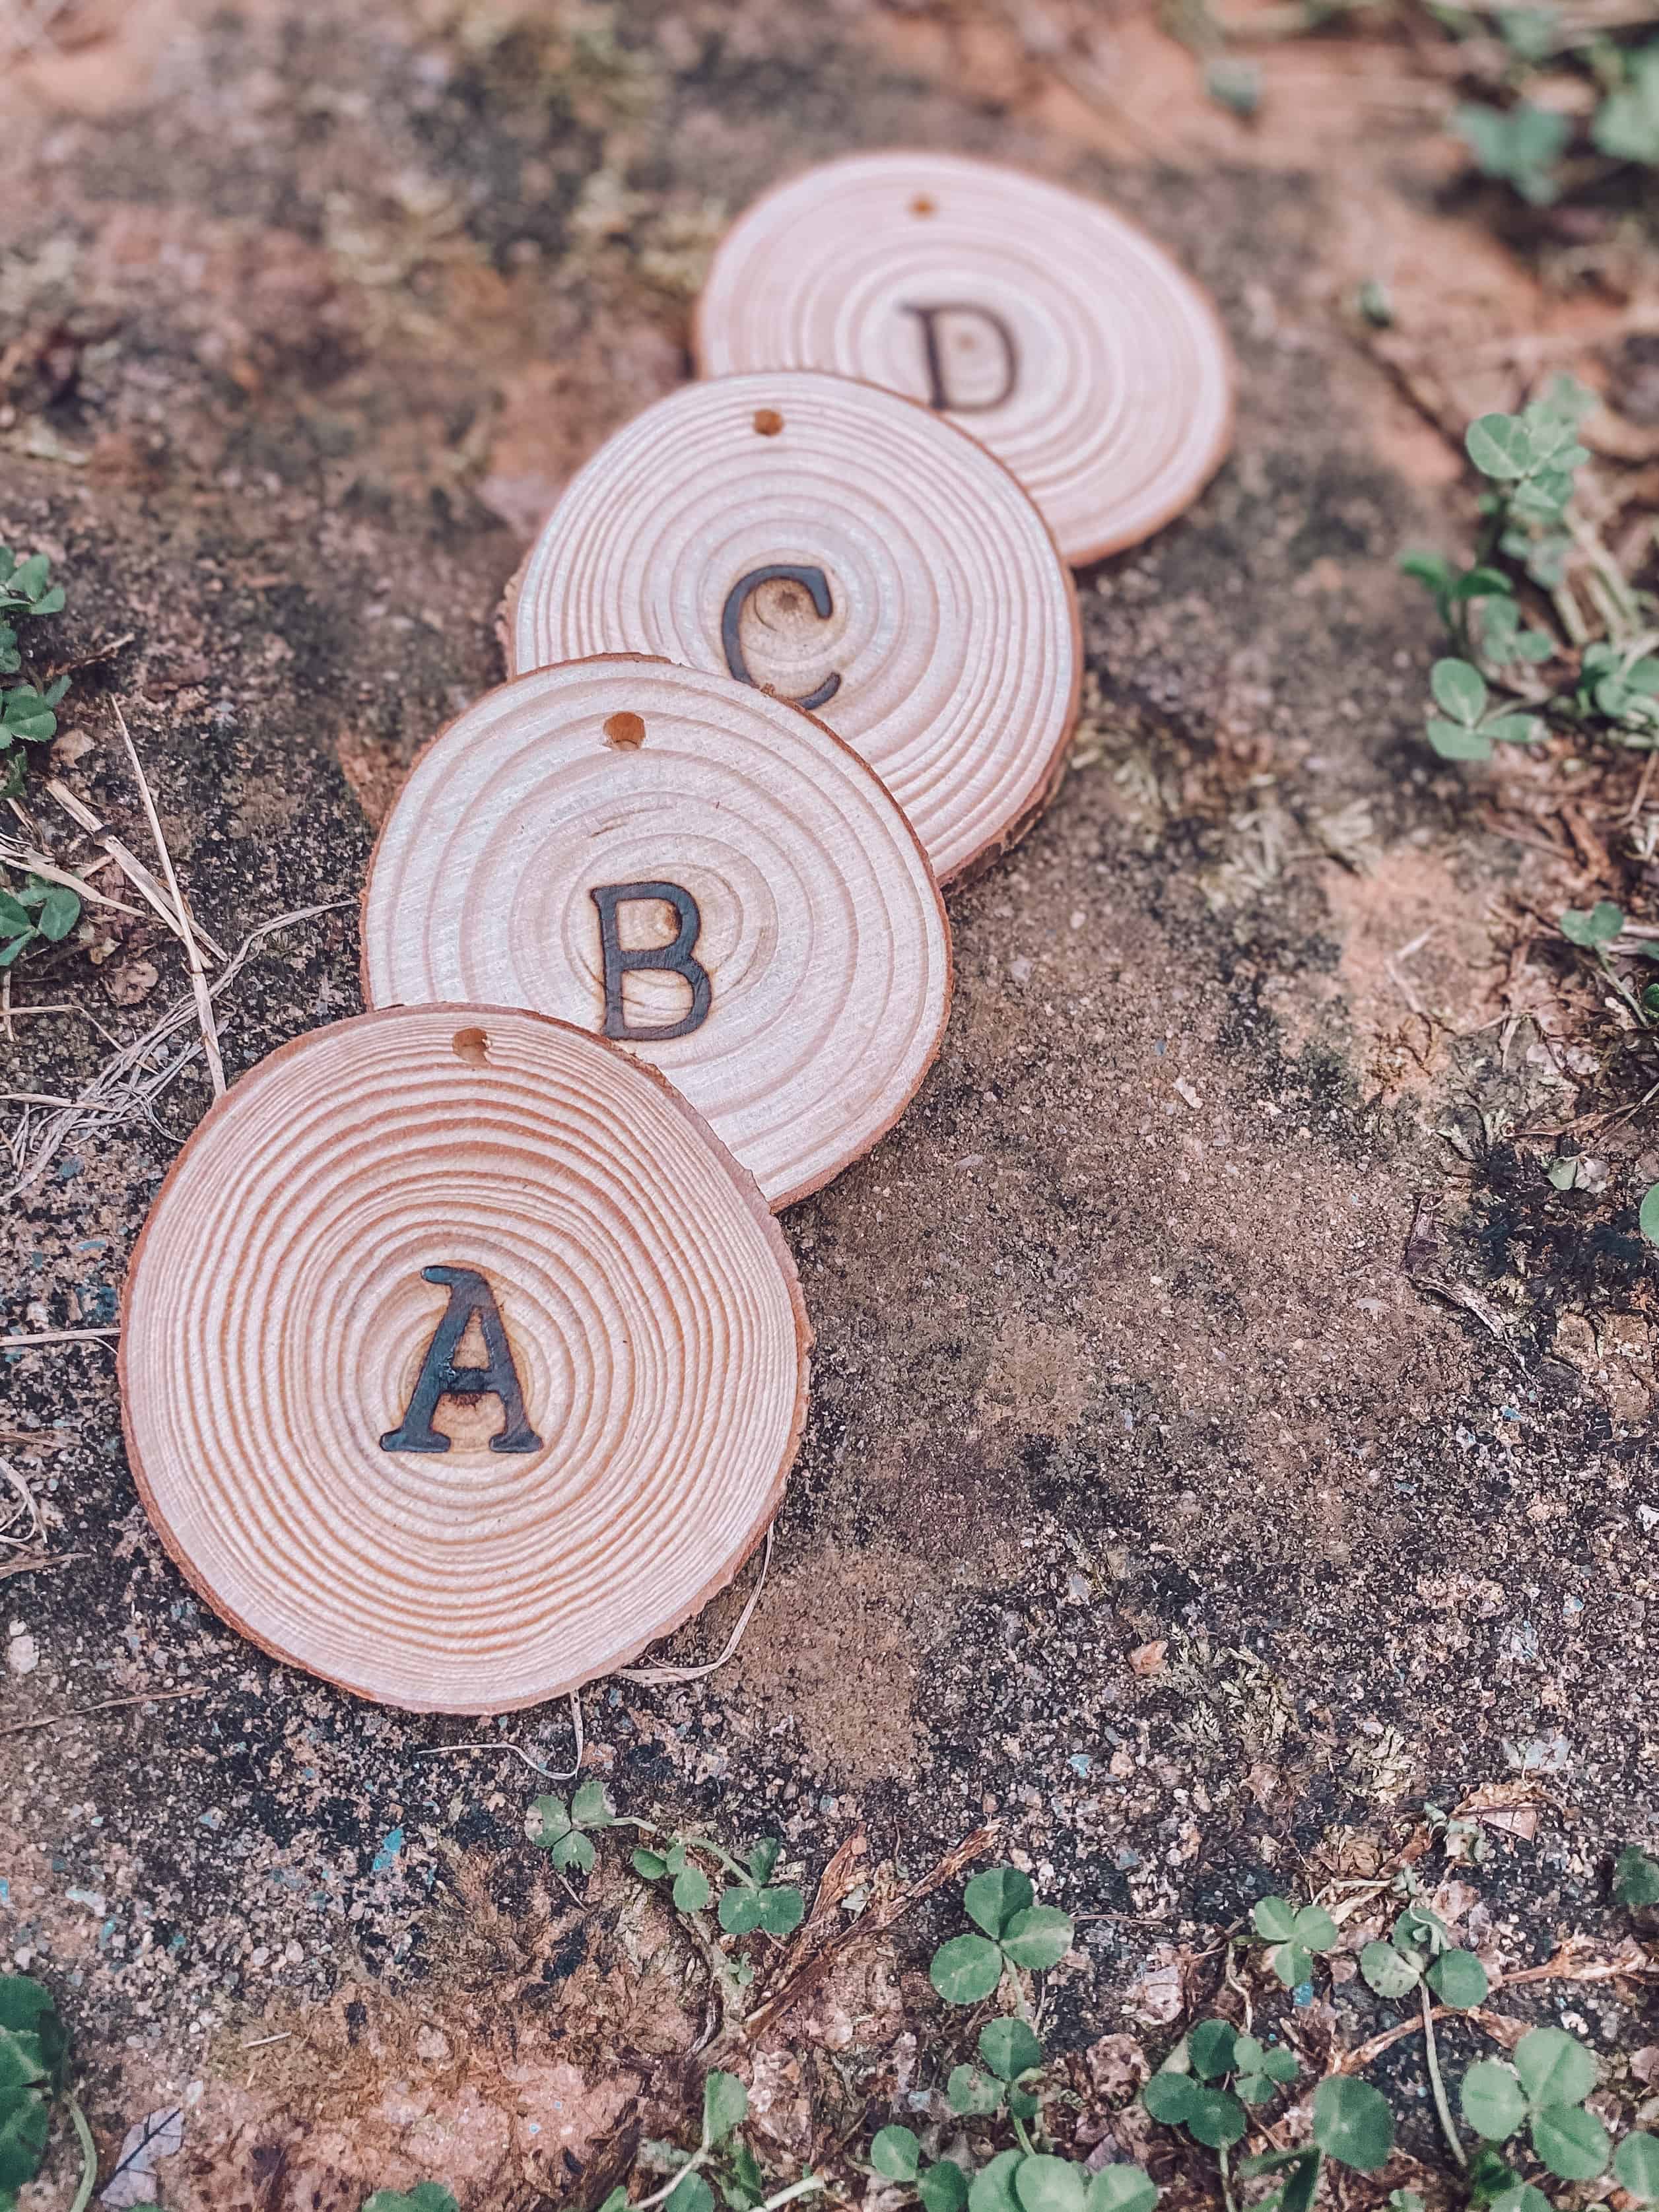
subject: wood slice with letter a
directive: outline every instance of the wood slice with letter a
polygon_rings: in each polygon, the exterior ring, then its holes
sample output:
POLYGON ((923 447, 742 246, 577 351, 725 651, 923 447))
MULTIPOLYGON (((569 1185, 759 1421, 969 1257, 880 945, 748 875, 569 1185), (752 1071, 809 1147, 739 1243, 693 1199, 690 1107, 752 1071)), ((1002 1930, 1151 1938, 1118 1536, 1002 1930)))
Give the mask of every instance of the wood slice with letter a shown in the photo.
POLYGON ((271 1654, 368 1698, 413 1710, 484 1714, 537 1703, 626 1662, 726 1584, 775 1514, 805 1414, 809 1329, 789 1253, 753 1182, 669 1085, 611 1045, 531 1013, 473 1006, 374 1012, 302 1036, 252 1069, 210 1109, 167 1176, 137 1244, 124 1295, 119 1365, 128 1452, 145 1506, 184 1575, 213 1608, 271 1654))
POLYGON ((802 709, 732 678, 617 654, 538 671, 483 696, 435 738, 418 760, 380 836, 363 902, 364 993, 375 1006, 461 999, 526 1006, 612 1038, 658 1066, 704 1115, 776 1207, 811 1192, 873 1145, 904 1110, 937 1049, 949 1007, 949 933, 938 888, 914 832, 873 770, 802 709))
POLYGON ((635 649, 732 676, 816 712, 872 763, 909 817, 942 883, 1003 849, 1029 825, 1053 788, 1077 708, 1081 660, 1074 586, 1041 516, 1006 470, 971 438, 913 401, 846 377, 801 373, 726 378, 684 388, 648 409, 606 442, 573 481, 544 527, 520 576, 510 629, 519 671, 592 653, 635 649))
POLYGON ((1066 559, 1081 564, 1141 540, 1190 503, 1218 465, 1231 442, 1232 373, 1228 343, 1207 298, 1152 240, 1106 205, 1018 171, 944 153, 889 152, 834 160, 775 189, 740 216, 719 248, 696 312, 695 345, 702 374, 809 367, 868 378, 952 415, 1008 465, 1042 508, 1066 559))

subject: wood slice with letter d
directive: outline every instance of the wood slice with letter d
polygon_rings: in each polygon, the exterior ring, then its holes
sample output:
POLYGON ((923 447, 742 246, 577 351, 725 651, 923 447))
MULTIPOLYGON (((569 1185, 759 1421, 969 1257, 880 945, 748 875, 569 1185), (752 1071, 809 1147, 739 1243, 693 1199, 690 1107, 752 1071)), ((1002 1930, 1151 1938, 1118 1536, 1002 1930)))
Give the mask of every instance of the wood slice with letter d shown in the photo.
POLYGON ((124 1293, 119 1369, 128 1452, 146 1509, 187 1579, 215 1610, 273 1655, 367 1697, 413 1710, 487 1714, 537 1703, 626 1662, 727 1583, 774 1516, 805 1419, 810 1335, 792 1260, 754 1182, 668 1084, 612 1046, 529 1012, 442 1006, 368 1014, 302 1036, 246 1074, 208 1113, 167 1176, 138 1243, 124 1293))
POLYGON ((459 999, 526 1006, 606 1036, 652 1061, 705 1116, 776 1207, 812 1191, 875 1143, 903 1111, 935 1054, 948 1012, 951 972, 948 927, 937 886, 914 832, 872 769, 801 708, 729 678, 615 654, 537 671, 477 700, 422 752, 381 831, 364 896, 362 939, 365 995, 376 1006, 459 999))
POLYGON ((732 676, 817 713, 874 767, 913 823, 941 883, 1004 850, 1029 826, 1053 789, 1076 713, 1082 664, 1074 586, 1042 517, 1007 470, 970 437, 912 401, 848 377, 800 373, 724 378, 683 388, 647 410, 606 441, 566 489, 519 576, 510 624, 514 664, 520 672, 592 653, 638 650, 732 676))
POLYGON ((941 152, 900 151, 854 155, 817 166, 769 192, 740 216, 719 247, 696 311, 694 345, 703 375, 808 367, 867 378, 951 415, 1007 465, 1036 501, 1067 560, 1081 564, 1142 540, 1195 498, 1225 453, 1231 434, 1232 368, 1225 335, 1206 296, 1152 239, 1105 204, 1015 169, 941 152))

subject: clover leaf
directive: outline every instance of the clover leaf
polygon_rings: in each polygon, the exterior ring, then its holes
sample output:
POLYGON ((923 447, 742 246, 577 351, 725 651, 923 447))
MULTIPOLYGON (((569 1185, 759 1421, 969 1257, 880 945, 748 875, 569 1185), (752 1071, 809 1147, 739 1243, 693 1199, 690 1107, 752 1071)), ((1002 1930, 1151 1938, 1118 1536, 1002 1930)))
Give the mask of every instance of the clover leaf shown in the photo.
POLYGON ((1575 945, 1594 950, 1617 937, 1624 927, 1625 918, 1622 909, 1613 902, 1602 901, 1588 911, 1568 908, 1559 917, 1561 933, 1575 945))
POLYGON ((1269 1943, 1268 1964, 1285 1987, 1299 1987, 1311 1974, 1313 1956, 1330 1952, 1339 1941, 1339 1932, 1329 1915, 1316 1905, 1297 1910, 1286 1898, 1271 1897, 1259 1901, 1251 1914, 1256 1933, 1269 1943))
POLYGON ((1313 2101, 1313 2139, 1319 2148, 1339 2162, 1361 2172, 1374 2171, 1385 2165, 1393 2149, 1395 2118, 1385 2098, 1376 2088, 1349 2075, 1332 2075, 1321 2081, 1313 2101))
POLYGON ((1464 2118, 1490 2144, 1504 2142, 1525 2123, 1534 2153, 1551 2172, 1566 2180, 1591 2180, 1605 2171, 1611 2147, 1605 2126, 1582 2103, 1597 2081, 1595 2059, 1576 2039, 1558 2028, 1542 2027, 1530 2031, 1516 2047, 1511 2065, 1494 2059, 1477 2062, 1467 2073, 1460 2093, 1464 2118))
POLYGON ((1659 1904, 1659 1858, 1633 1844, 1620 1854, 1613 1870, 1613 1891, 1616 1901, 1628 1908, 1639 1909, 1659 1904))
POLYGON ((936 1950, 929 1969, 933 1988, 948 2003, 976 2003, 994 1994, 1006 1966, 1039 1972, 1056 1966, 1071 1947, 1074 1925, 1068 1916, 1054 1908, 1036 1905, 1030 1879, 1013 1869, 998 1868, 976 1875, 964 1888, 963 1905, 983 1934, 964 1934, 949 1940, 936 1950))

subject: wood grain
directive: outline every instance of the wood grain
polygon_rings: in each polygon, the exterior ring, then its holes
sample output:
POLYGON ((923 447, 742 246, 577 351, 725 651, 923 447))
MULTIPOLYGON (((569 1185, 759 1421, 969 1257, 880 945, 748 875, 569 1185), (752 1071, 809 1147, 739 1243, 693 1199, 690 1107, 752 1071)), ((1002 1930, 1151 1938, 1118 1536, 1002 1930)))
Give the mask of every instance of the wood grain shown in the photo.
POLYGON ((1193 500, 1226 453, 1231 433, 1232 368, 1225 337, 1207 298, 1154 240, 1106 205, 1017 170, 947 154, 901 151, 852 156, 818 166, 769 192, 740 216, 719 248, 696 313, 694 347, 703 375, 805 366, 857 374, 951 411, 1013 471, 1044 514, 1066 557, 1079 565, 1144 539, 1193 500))
MULTIPOLYGON (((469 999, 527 1006, 597 1032, 606 1027, 608 995, 601 893, 619 886, 665 886, 696 908, 691 957, 707 976, 707 1004, 697 1026, 680 1035, 628 1042, 682 1090, 778 1207, 820 1186, 877 1141, 903 1111, 935 1054, 949 1008, 949 933, 938 890, 915 836, 873 771, 813 716, 735 680, 642 657, 613 654, 532 672, 478 700, 434 740, 418 761, 377 842, 364 898, 362 937, 365 994, 374 1005, 469 999)), ((683 971, 644 967, 621 977, 620 995, 629 1029, 668 1028, 695 1015, 694 987, 683 971)), ((662 898, 641 894, 616 906, 616 938, 622 949, 659 956, 689 923, 662 898)))
MULTIPOLYGON (((792 1260, 754 1184, 668 1084, 612 1046, 532 1013, 469 1005, 372 1013, 301 1036, 245 1075, 207 1114, 165 1182, 137 1248, 124 1294, 120 1370, 127 1448, 145 1506, 181 1571, 211 1607, 271 1654, 369 1698, 414 1710, 481 1714, 533 1704, 612 1669, 693 1613, 731 1578, 775 1514, 805 1414, 809 1332, 792 1260), (393 1449, 449 1293, 422 1272, 469 1270, 487 1282, 501 1319, 535 1448, 491 1449, 507 1426, 499 1396, 447 1395, 433 1419, 450 1449, 393 1449)), ((483 1364, 462 1339, 457 1368, 483 1364)))
POLYGON ((655 404, 609 440, 568 487, 520 576, 511 623, 514 666, 524 670, 592 653, 628 648, 750 679, 814 710, 873 765, 911 820, 942 882, 1002 850, 1030 823, 1053 787, 1076 712, 1081 664, 1074 587, 1042 520, 1007 471, 966 434, 915 402, 848 378, 802 372, 725 378, 684 388, 655 404))

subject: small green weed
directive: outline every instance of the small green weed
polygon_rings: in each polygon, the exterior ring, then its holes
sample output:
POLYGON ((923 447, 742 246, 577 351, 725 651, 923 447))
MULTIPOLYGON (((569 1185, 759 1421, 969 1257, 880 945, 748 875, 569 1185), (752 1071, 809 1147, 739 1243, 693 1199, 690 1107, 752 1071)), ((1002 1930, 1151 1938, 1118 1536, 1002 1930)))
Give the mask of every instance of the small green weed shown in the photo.
MULTIPOLYGON (((1068 2154, 1068 2114, 1077 2105, 1062 2066, 1047 2053, 1029 1978, 1059 1966, 1073 1942, 1073 1925, 1065 1912, 1039 1903, 1029 1875, 1005 1865, 974 1875, 962 1893, 968 1928, 939 1943, 928 1966, 932 1988, 951 2008, 978 2011, 971 2058, 948 2045, 937 2063, 949 2119, 921 2130, 890 2115, 873 2129, 861 2170, 886 2187, 908 2191, 923 2212, 1153 2212, 1159 2190, 1140 2165, 1110 2162, 1095 2171, 1068 2154)), ((1244 2019, 1200 2018, 1182 2035, 1141 2092, 1146 2114, 1215 2158, 1227 2212, 1239 2212, 1238 2182, 1272 2180, 1249 2212, 1312 2212, 1326 2165, 1377 2172, 1393 2155, 1396 2127, 1389 2100, 1371 2083, 1337 2069, 1312 2086, 1305 2141, 1249 2154, 1251 2132, 1275 2142, 1274 2100, 1301 2096, 1302 2057, 1284 2036, 1253 2032, 1251 1996, 1231 1961, 1242 1956, 1254 1978, 1306 2002, 1319 1961, 1338 1948, 1341 1932, 1322 1905, 1273 1895, 1255 1905, 1247 1932, 1229 1938, 1225 1976, 1244 2019)), ((1389 1934, 1359 1950, 1360 1981, 1388 2005, 1417 2000, 1436 2113, 1474 2212, 1549 2212, 1546 2198, 1504 2154, 1516 2137, 1548 2176, 1589 2182, 1608 2172, 1637 2203, 1659 2202, 1659 2138, 1632 2131, 1617 2147, 1584 2100, 1597 2081, 1592 2055, 1559 2028, 1534 2029, 1521 2039, 1511 2063, 1482 2059, 1467 2071, 1456 2102, 1476 2146, 1468 2148, 1442 2076, 1435 2034, 1436 2007, 1464 2012, 1487 2002, 1487 1971, 1424 1903, 1409 1873, 1395 1885, 1407 1899, 1389 1934)), ((616 1814, 600 1784, 587 1783, 571 1801, 537 1799, 526 1828, 565 1872, 581 1873, 595 1864, 594 1836, 614 1827, 650 1834, 660 1848, 636 1848, 633 1865, 690 1917, 707 1911, 720 1878, 726 1934, 775 1933, 799 1923, 799 1901, 768 1908, 776 1845, 758 1846, 744 1864, 716 1842, 616 1814)), ((765 2212, 811 2192, 851 2202, 835 2178, 811 2172, 774 2191, 744 2131, 748 2099, 740 2081, 716 2069, 705 2076, 702 2122, 696 2148, 649 2147, 670 2179, 643 2198, 616 2188, 599 2211, 715 2212, 765 2212)), ((1616 1861, 1613 1894, 1632 1911, 1659 1902, 1659 1861, 1632 1845, 1616 1861)), ((1474 1856, 1461 1822, 1429 1808, 1432 1829, 1460 1862, 1474 1856)), ((1389 2212, 1423 2212, 1419 2197, 1395 2190, 1389 2212)))
POLYGON ((97 2154, 82 2107, 67 2088, 69 2042, 50 1991, 27 1976, 0 1976, 0 2212, 15 2212, 21 2190, 37 2176, 44 2160, 53 2106, 61 2102, 76 2131, 82 2152, 82 2174, 70 2212, 84 2212, 96 2181, 97 2154))
POLYGON ((448 2189, 428 2180, 419 2185, 407 2194, 378 2190, 365 2202, 361 2212, 460 2212, 457 2201, 448 2189))
POLYGON ((1455 650, 1432 665, 1427 739, 1443 759, 1487 760, 1499 744, 1531 744, 1553 725, 1632 750, 1659 748, 1659 660, 1651 603, 1636 592, 1572 507, 1577 472, 1590 458, 1576 433, 1595 396, 1565 376, 1516 415, 1485 415, 1469 426, 1465 442, 1469 459, 1487 484, 1478 502, 1482 521, 1474 559, 1465 567, 1437 552, 1413 550, 1401 556, 1401 568, 1430 590, 1455 650), (1571 562, 1583 582, 1583 600, 1568 575, 1571 562), (1562 673, 1553 685, 1543 672, 1552 665, 1562 673))
POLYGON ((41 686, 28 676, 15 623, 37 621, 61 612, 66 600, 63 586, 51 583, 49 558, 40 552, 23 557, 0 545, 0 755, 9 755, 0 775, 0 799, 14 795, 22 786, 22 745, 48 742, 58 731, 55 709, 69 688, 66 675, 41 686), (9 684, 3 679, 18 676, 22 672, 23 680, 9 684))
MULTIPOLYGON (((65 602, 63 586, 51 582, 49 557, 39 552, 23 558, 0 545, 0 801, 16 795, 23 787, 27 746, 48 743, 58 732, 57 708, 69 687, 66 674, 43 684, 28 672, 17 624, 47 618, 61 611, 65 602)), ((60 942, 80 920, 81 902, 73 890, 27 875, 20 890, 0 887, 0 969, 9 967, 31 947, 60 942)))
POLYGON ((33 944, 59 942, 75 927, 82 909, 78 894, 66 886, 50 884, 31 873, 25 876, 21 888, 14 893, 0 889, 0 969, 9 967, 33 944))

